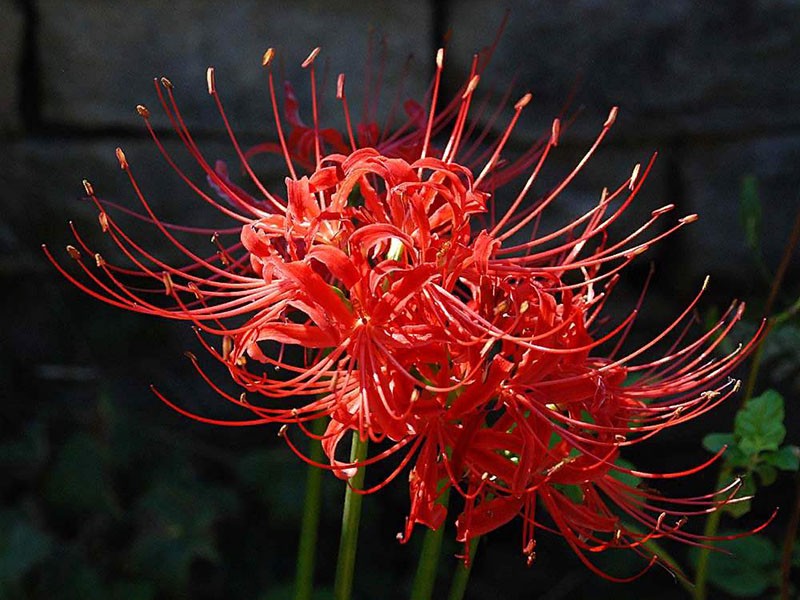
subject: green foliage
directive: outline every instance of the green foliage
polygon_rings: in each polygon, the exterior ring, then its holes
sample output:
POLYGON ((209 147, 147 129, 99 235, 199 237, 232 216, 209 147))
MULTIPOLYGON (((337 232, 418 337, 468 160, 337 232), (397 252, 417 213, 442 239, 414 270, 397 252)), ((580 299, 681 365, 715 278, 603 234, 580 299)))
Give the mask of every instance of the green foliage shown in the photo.
POLYGON ((233 513, 237 508, 236 500, 230 491, 197 481, 192 472, 185 468, 168 478, 158 478, 153 486, 137 502, 136 511, 140 526, 140 533, 132 548, 132 565, 150 580, 160 581, 165 587, 175 592, 185 588, 188 581, 192 562, 199 558, 212 563, 217 562, 219 557, 214 540, 214 524, 222 518, 233 513))
POLYGON ((749 400, 743 409, 738 412, 735 419, 734 432, 738 448, 746 455, 753 456, 763 451, 777 451, 786 434, 786 430, 783 424, 784 414, 784 401, 781 395, 773 390, 767 390, 760 396, 749 400))
MULTIPOLYGON (((760 535, 746 535, 737 539, 720 542, 714 545, 719 551, 712 552, 709 557, 708 570, 708 581, 718 588, 735 597, 748 598, 760 596, 778 583, 780 550, 768 537, 760 535)), ((699 552, 695 550, 690 555, 690 559, 696 567, 699 552)))
POLYGON ((66 513, 80 515, 98 510, 119 513, 118 505, 109 484, 108 461, 108 452, 99 442, 85 433, 79 432, 70 437, 61 448, 54 465, 48 474, 45 487, 45 495, 53 506, 66 513))
POLYGON ((53 549, 53 539, 30 522, 22 512, 14 510, 5 510, 0 512, 0 597, 10 596, 12 592, 28 573, 38 565, 43 562, 53 549))
MULTIPOLYGON (((761 395, 751 399, 736 414, 733 433, 714 433, 706 435, 703 441, 703 446, 712 453, 720 452, 725 447, 724 462, 724 471, 729 474, 723 484, 730 483, 735 476, 744 479, 737 495, 743 498, 755 495, 759 486, 770 486, 776 481, 779 470, 788 471, 797 471, 800 466, 800 450, 796 446, 782 445, 786 435, 786 429, 784 425, 784 398, 775 390, 767 390, 761 395)), ((750 511, 751 500, 742 500, 727 505, 724 509, 736 518, 750 511)))
POLYGON ((747 175, 742 180, 740 196, 740 218, 745 234, 745 241, 749 249, 755 253, 760 253, 760 247, 762 223, 763 218, 761 202, 758 191, 757 179, 752 175, 747 175))

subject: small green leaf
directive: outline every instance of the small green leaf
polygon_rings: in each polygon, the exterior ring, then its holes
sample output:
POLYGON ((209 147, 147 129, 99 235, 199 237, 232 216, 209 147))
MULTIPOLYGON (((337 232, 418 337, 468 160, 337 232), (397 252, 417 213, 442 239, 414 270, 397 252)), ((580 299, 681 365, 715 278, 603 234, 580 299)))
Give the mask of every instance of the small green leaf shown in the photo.
POLYGON ((778 472, 776 468, 770 465, 764 464, 760 464, 755 470, 755 471, 759 477, 760 482, 762 486, 768 486, 773 484, 777 478, 778 472))
MULTIPOLYGON (((737 597, 755 597, 764 593, 775 581, 779 556, 779 551, 768 537, 757 535, 719 542, 716 546, 730 553, 713 552, 709 555, 708 572, 709 582, 731 595, 737 597)), ((697 553, 693 551, 692 558, 696 562, 697 553)))
POLYGON ((703 447, 710 452, 715 454, 723 449, 723 447, 728 446, 728 450, 735 445, 734 435, 725 433, 712 433, 707 435, 703 438, 702 443, 703 447))
MULTIPOLYGON (((609 475, 627 485, 634 487, 638 486, 641 483, 642 479, 630 473, 614 469, 610 469, 609 475)), ((635 466, 629 461, 619 457, 615 462, 615 465, 628 470, 634 470, 635 466)))
POLYGON ((738 440, 738 445, 744 453, 752 456, 764 451, 777 451, 785 436, 786 430, 783 424, 784 414, 784 402, 782 397, 776 390, 767 390, 761 395, 748 401, 744 408, 737 413, 735 420, 734 433, 738 440))
POLYGON ((746 242, 749 248, 754 251, 758 251, 760 246, 761 229, 762 221, 762 208, 758 191, 757 180, 753 175, 748 175, 743 178, 742 182, 740 200, 740 217, 742 225, 744 229, 746 242))
MULTIPOLYGON (((734 518, 738 518, 749 512, 752 506, 752 501, 749 499, 745 500, 738 500, 724 506, 723 510, 727 512, 734 518)), ((752 496, 756 493, 757 489, 754 478, 750 477, 744 479, 741 486, 736 494, 736 498, 740 498, 752 496)))
POLYGON ((800 448, 793 445, 784 445, 776 452, 765 453, 762 457, 762 461, 767 464, 771 465, 778 469, 786 471, 797 471, 800 467, 800 448))
POLYGON ((111 596, 112 600, 152 600, 156 595, 156 591, 155 587, 151 582, 139 581, 125 581, 115 583, 112 589, 111 596))
POLYGON ((19 581, 33 568, 49 555, 53 547, 53 543, 50 537, 28 522, 22 513, 15 511, 3 511, 0 515, 0 581, 5 582, 19 581))
POLYGON ((84 433, 77 433, 68 439, 61 449, 55 463, 49 473, 45 486, 45 496, 52 505, 71 514, 88 513, 107 511, 117 512, 117 504, 111 488, 108 470, 108 452, 95 439, 84 433))

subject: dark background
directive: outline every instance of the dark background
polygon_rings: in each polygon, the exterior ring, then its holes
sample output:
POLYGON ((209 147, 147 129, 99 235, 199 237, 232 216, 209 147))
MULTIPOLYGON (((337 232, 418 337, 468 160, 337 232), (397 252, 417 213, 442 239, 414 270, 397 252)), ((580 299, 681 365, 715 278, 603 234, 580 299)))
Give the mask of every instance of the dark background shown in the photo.
MULTIPOLYGON (((236 163, 205 85, 205 67, 216 66, 218 88, 236 130, 251 144, 269 138, 271 118, 261 57, 267 45, 278 48, 280 69, 293 81, 308 116, 308 85, 299 64, 316 45, 330 66, 323 94, 332 108, 335 73, 347 71, 349 98, 359 106, 371 30, 374 57, 380 56, 379 33, 388 48, 381 104, 388 105, 397 94, 420 98, 430 79, 435 49, 449 36, 445 85, 452 91, 462 82, 473 52, 491 42, 503 19, 504 4, 472 1, 330 2, 299 0, 290 4, 244 0, 231 4, 206 1, 141 2, 0 0, 0 261, 2 354, 0 360, 0 594, 15 598, 289 598, 305 471, 269 428, 234 430, 197 425, 168 410, 147 389, 151 382, 180 403, 206 413, 218 402, 181 355, 184 350, 202 351, 187 327, 123 313, 86 297, 61 278, 40 252, 43 241, 63 255, 71 218, 90 239, 99 239, 94 211, 81 200, 84 177, 103 195, 129 204, 134 200, 113 151, 122 145, 146 192, 165 220, 213 226, 192 195, 158 158, 133 107, 144 102, 157 114, 152 78, 166 74, 173 82, 186 118, 208 156, 236 163), (408 78, 400 76, 409 53, 415 56, 408 78)), ((647 256, 658 266, 638 332, 650 335, 684 307, 708 273, 712 283, 702 314, 737 297, 749 300, 751 321, 758 318, 800 202, 800 3, 789 1, 676 2, 576 1, 511 3, 510 19, 481 87, 501 96, 513 80, 513 99, 530 90, 534 96, 512 140, 517 151, 548 131, 551 118, 567 105, 576 118, 542 178, 549 183, 566 174, 598 132, 611 106, 620 105, 620 117, 606 144, 554 209, 554 215, 575 215, 658 151, 657 164, 630 218, 629 226, 662 204, 676 203, 679 214, 700 213, 700 221, 655 247, 647 256), (739 213, 744 179, 756 188, 763 212, 761 260, 747 246, 739 213)), ((527 569, 519 552, 519 528, 514 524, 490 535, 480 549, 467 598, 678 598, 684 592, 658 567, 635 584, 624 588, 598 579, 581 566, 559 538, 541 533, 536 564, 527 569)), ((406 547, 394 541, 407 507, 405 485, 400 481, 366 500, 356 581, 358 598, 406 598, 422 532, 406 547)), ((706 431, 730 431, 736 399, 711 416, 653 442, 635 457, 638 464, 662 470, 683 469, 705 457, 699 442, 706 431)), ((318 552, 320 584, 330 588, 338 539, 341 483, 326 475, 326 498, 318 552)), ((779 544, 792 502, 792 477, 784 476, 759 496, 752 519, 736 526, 754 526, 777 506, 787 507, 766 533, 779 544)), ((798 444, 797 371, 766 367, 758 389, 776 385, 787 396, 788 441, 798 444)), ((796 257, 776 308, 786 307, 800 291, 796 257)), ((644 256, 622 290, 635 295, 650 264, 644 256)), ((440 582, 444 591, 457 547, 448 533, 440 582)), ((713 468, 677 491, 709 491, 716 477, 713 468)))

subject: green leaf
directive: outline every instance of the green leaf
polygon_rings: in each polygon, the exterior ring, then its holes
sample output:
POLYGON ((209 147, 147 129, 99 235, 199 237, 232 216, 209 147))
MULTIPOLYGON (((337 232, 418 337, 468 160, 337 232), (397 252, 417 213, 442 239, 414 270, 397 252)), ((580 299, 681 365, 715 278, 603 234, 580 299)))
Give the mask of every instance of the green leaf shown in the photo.
POLYGON ((745 239, 748 246, 752 251, 758 251, 760 246, 761 229, 762 221, 762 208, 758 191, 757 180, 753 175, 748 175, 743 178, 742 182, 740 200, 740 218, 745 234, 745 239))
POLYGON ((777 478, 778 472, 776 468, 770 465, 765 464, 761 464, 754 470, 759 477, 762 486, 768 486, 773 484, 777 478))
MULTIPOLYGON (((617 469, 610 469, 609 475, 621 482, 632 487, 636 487, 641 483, 642 479, 630 473, 616 470, 617 469)), ((622 458, 618 458, 614 464, 624 469, 632 470, 636 469, 633 463, 622 458)))
MULTIPOLYGON (((749 512, 752 506, 752 502, 749 498, 748 500, 741 500, 725 505, 722 509, 735 518, 738 518, 749 512)), ((756 493, 757 487, 753 477, 744 478, 741 486, 736 494, 736 498, 740 498, 752 496, 756 493)))
POLYGON ((704 436, 702 443, 705 449, 715 454, 721 450, 724 446, 728 446, 724 454, 724 459, 727 464, 733 467, 748 467, 750 463, 749 457, 739 448, 733 434, 717 433, 714 433, 704 436))
POLYGON ((703 438, 702 443, 703 447, 710 452, 715 454, 723 449, 723 447, 728 446, 728 450, 735 445, 734 435, 726 433, 712 433, 707 435, 703 438))
POLYGON ((26 518, 20 511, 2 511, 0 515, 0 582, 15 582, 20 580, 32 569, 49 555, 53 547, 53 542, 50 537, 28 522, 26 518))
MULTIPOLYGON (((709 555, 708 572, 709 582, 718 588, 735 597, 755 597, 765 593, 776 580, 778 571, 779 551, 770 539, 764 536, 753 535, 736 539, 719 542, 715 546, 730 553, 713 552, 709 555)), ((698 552, 692 551, 692 560, 696 564, 698 552)))
POLYGON ((95 439, 84 433, 75 433, 62 447, 46 481, 45 494, 49 502, 57 508, 72 513, 118 512, 117 504, 110 486, 110 479, 107 471, 108 461, 108 453, 95 439))
POLYGON ((137 515, 140 522, 140 532, 132 548, 132 565, 148 580, 174 593, 184 589, 189 577, 192 563, 195 559, 204 559, 213 563, 219 561, 215 526, 220 519, 238 510, 237 499, 228 489, 200 482, 189 468, 172 472, 170 480, 159 479, 137 502, 137 515))
POLYGON ((152 600, 156 595, 156 591, 155 587, 152 583, 143 581, 122 581, 114 584, 111 595, 112 600, 152 600))
POLYGON ((764 451, 777 451, 785 436, 786 430, 783 424, 784 414, 784 402, 782 397, 776 390, 767 390, 761 395, 748 401, 744 408, 737 413, 735 420, 734 433, 738 440, 738 445, 744 453, 752 456, 764 451))
POLYGON ((767 464, 771 465, 778 469, 786 471, 798 471, 800 468, 800 448, 793 445, 784 445, 776 452, 765 453, 762 457, 762 461, 767 464))

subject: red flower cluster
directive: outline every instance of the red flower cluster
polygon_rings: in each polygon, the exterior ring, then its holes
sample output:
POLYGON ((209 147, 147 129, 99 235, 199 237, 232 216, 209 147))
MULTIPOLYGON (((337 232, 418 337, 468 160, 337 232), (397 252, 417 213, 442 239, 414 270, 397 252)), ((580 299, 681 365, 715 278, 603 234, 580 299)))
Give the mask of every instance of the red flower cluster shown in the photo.
MULTIPOLYGON (((550 135, 513 162, 502 159, 505 144, 531 96, 527 93, 514 106, 510 123, 492 140, 493 117, 483 129, 467 119, 480 77, 479 56, 457 96, 437 112, 444 51, 439 51, 426 108, 406 101, 406 121, 389 132, 369 122, 353 126, 342 75, 336 85, 346 124, 344 132, 319 127, 314 66, 317 48, 303 64, 311 74, 313 125, 303 124, 293 90, 287 85, 284 115, 290 131, 284 132, 271 68, 268 81, 278 140, 244 152, 231 131, 210 68, 207 82, 242 165, 261 197, 252 196, 231 182, 224 164, 207 162, 184 123, 168 79, 155 83, 159 101, 189 153, 203 169, 217 200, 182 172, 153 129, 147 108, 137 107, 164 158, 199 196, 237 224, 212 236, 217 251, 204 258, 178 240, 181 228, 159 221, 144 196, 121 149, 116 154, 142 205, 143 214, 190 262, 177 268, 149 253, 118 225, 112 214, 118 207, 100 199, 86 181, 86 193, 99 209, 101 226, 128 261, 116 267, 90 249, 76 231, 76 245, 66 248, 84 275, 74 277, 47 253, 65 276, 93 297, 128 310, 193 322, 210 354, 226 365, 242 396, 227 394, 201 372, 224 398, 250 412, 253 418, 232 423, 195 415, 161 397, 177 410, 203 422, 237 425, 279 423, 288 446, 300 454, 286 427, 294 425, 312 437, 308 422, 329 419, 321 441, 332 471, 346 479, 360 466, 394 457, 396 469, 365 493, 379 489, 409 467, 410 509, 401 541, 420 523, 432 528, 442 527, 447 508, 442 499, 448 489, 460 494, 457 536, 464 543, 521 516, 524 554, 533 561, 537 528, 559 533, 591 569, 598 570, 586 556, 610 548, 631 548, 654 562, 642 544, 661 536, 697 545, 707 541, 681 527, 687 517, 712 511, 733 500, 738 484, 700 497, 669 499, 637 481, 681 477, 706 466, 675 473, 644 473, 617 461, 621 450, 715 408, 739 387, 728 375, 753 344, 719 357, 720 345, 744 308, 734 303, 714 327, 692 338, 687 334, 700 293, 673 322, 640 348, 621 350, 639 307, 617 325, 603 325, 602 310, 623 268, 655 242, 696 219, 690 214, 658 234, 651 227, 674 207, 665 205, 634 231, 613 242, 609 230, 638 193, 653 162, 601 196, 594 206, 561 228, 545 233, 538 231, 541 216, 583 166, 612 126, 618 111, 614 108, 585 156, 563 182, 541 198, 528 194, 549 152, 558 144, 560 121, 554 120, 550 135), (279 153, 288 168, 284 194, 272 191, 257 178, 248 159, 261 152, 279 153), (339 444, 350 432, 378 443, 372 456, 357 465, 342 459, 339 444), (495 201, 500 186, 525 173, 527 178, 504 209, 495 201), (221 347, 213 347, 205 334, 221 337, 221 347), (174 303, 164 306, 164 292, 174 303)), ((268 68, 274 55, 270 49, 263 59, 268 68)))

